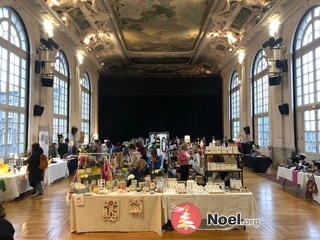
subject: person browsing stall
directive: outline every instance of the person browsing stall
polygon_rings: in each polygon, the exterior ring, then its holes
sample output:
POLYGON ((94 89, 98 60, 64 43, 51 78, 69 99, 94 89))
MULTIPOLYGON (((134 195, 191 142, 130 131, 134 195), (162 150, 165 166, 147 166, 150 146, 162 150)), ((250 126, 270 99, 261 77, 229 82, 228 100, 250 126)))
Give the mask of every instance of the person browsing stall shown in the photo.
POLYGON ((33 189, 34 194, 32 196, 36 198, 42 198, 43 196, 43 185, 42 187, 43 175, 44 171, 39 168, 40 162, 40 157, 42 153, 43 155, 43 150, 40 146, 39 143, 35 143, 33 144, 32 145, 32 152, 28 159, 26 161, 28 165, 27 166, 27 170, 26 174, 30 175, 29 176, 29 185, 34 188, 33 189))
POLYGON ((49 159, 56 158, 58 156, 57 151, 57 145, 56 143, 52 143, 49 149, 49 159))
POLYGON ((137 162, 140 158, 140 154, 141 155, 136 149, 136 148, 135 144, 131 143, 128 148, 129 148, 129 159, 128 166, 134 168, 137 162))
POLYGON ((157 151, 158 150, 153 150, 151 151, 151 155, 148 159, 148 163, 147 161, 148 168, 152 169, 151 170, 155 169, 159 169, 161 168, 161 164, 162 162, 160 156, 158 156, 157 151))
POLYGON ((182 181, 187 181, 189 178, 189 165, 190 155, 188 151, 188 147, 187 144, 182 144, 180 148, 179 155, 180 164, 181 178, 182 181))

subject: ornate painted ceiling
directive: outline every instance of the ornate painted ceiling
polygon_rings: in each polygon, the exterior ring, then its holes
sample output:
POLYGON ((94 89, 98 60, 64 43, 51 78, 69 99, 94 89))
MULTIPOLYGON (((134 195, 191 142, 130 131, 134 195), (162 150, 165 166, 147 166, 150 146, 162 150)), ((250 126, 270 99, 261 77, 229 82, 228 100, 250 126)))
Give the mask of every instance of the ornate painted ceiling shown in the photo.
POLYGON ((277 0, 141 0, 47 0, 46 2, 71 32, 81 43, 88 53, 92 55, 101 65, 101 70, 115 75, 119 74, 138 75, 188 75, 211 74, 220 70, 223 59, 237 47, 243 38, 263 17, 275 4, 277 0))

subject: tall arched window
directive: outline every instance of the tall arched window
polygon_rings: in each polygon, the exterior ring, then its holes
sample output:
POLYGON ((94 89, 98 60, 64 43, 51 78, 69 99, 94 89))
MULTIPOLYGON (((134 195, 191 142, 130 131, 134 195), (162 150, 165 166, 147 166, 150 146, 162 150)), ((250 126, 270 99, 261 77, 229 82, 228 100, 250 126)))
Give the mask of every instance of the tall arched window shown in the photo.
POLYGON ((269 99, 268 98, 268 79, 269 81, 268 72, 268 62, 266 54, 264 50, 260 50, 257 54, 254 61, 253 68, 253 113, 255 129, 255 141, 258 145, 266 147, 269 145, 269 117, 268 110, 269 112, 268 103, 269 99))
POLYGON ((59 50, 56 55, 54 73, 54 84, 53 107, 53 142, 58 142, 58 134, 62 134, 64 138, 68 138, 68 123, 69 115, 68 117, 69 111, 69 73, 68 64, 65 56, 63 52, 59 50))
POLYGON ((239 134, 240 130, 240 90, 238 74, 234 71, 230 84, 230 110, 231 130, 231 137, 233 138, 237 138, 239 134))
POLYGON ((91 108, 91 87, 89 75, 86 71, 83 76, 82 82, 81 95, 82 102, 81 105, 81 116, 82 120, 81 125, 81 131, 85 133, 84 134, 85 143, 88 143, 90 135, 90 128, 91 108))
POLYGON ((304 15, 299 24, 295 35, 294 44, 294 54, 295 84, 295 91, 296 111, 302 116, 303 122, 302 124, 303 128, 302 130, 304 134, 304 151, 311 153, 319 153, 320 149, 320 109, 319 105, 320 101, 320 6, 311 9, 304 15))
POLYGON ((11 154, 15 153, 20 154, 24 154, 26 147, 26 131, 27 121, 26 117, 27 105, 27 67, 29 49, 25 28, 17 13, 12 9, 8 7, 1 7, 0 10, 0 95, 1 100, 0 103, 0 157, 7 157, 11 154))

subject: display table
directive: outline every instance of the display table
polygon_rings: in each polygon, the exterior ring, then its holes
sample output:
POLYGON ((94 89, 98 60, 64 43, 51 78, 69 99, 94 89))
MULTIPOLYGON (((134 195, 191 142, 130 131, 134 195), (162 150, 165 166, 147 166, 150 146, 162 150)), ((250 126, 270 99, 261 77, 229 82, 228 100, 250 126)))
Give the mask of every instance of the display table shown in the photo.
POLYGON ((71 156, 67 158, 62 159, 67 162, 69 173, 70 174, 72 174, 77 170, 78 166, 78 156, 71 156))
POLYGON ((24 177, 26 175, 23 173, 17 173, 19 174, 14 174, 10 175, 10 174, 0 176, 0 180, 4 180, 2 182, 2 184, 3 182, 5 187, 6 191, 0 190, 0 202, 3 201, 7 201, 12 200, 20 196, 20 194, 24 193, 32 189, 32 188, 29 184, 28 179, 24 177))
POLYGON ((261 156, 255 157, 248 155, 243 155, 242 159, 244 168, 245 167, 250 168, 255 172, 260 173, 265 173, 267 170, 271 165, 273 161, 272 160, 270 157, 263 157, 261 156))
POLYGON ((133 232, 150 231, 155 232, 160 235, 162 235, 162 227, 164 223, 162 215, 162 194, 137 194, 133 195, 129 194, 111 194, 105 195, 83 196, 84 206, 77 206, 76 201, 77 195, 74 194, 71 199, 70 208, 70 226, 71 232, 75 232, 79 233, 86 232, 104 232, 108 231, 121 232, 133 232), (111 201, 119 200, 119 220, 115 221, 110 221, 104 220, 104 216, 103 213, 105 204, 111 201), (142 199, 143 204, 142 213, 130 213, 130 199, 137 199, 135 198, 142 199))
POLYGON ((284 179, 283 186, 284 188, 286 180, 288 180, 300 186, 305 186, 305 177, 302 173, 301 171, 295 170, 295 167, 290 168, 290 169, 284 167, 280 167, 280 165, 277 170, 277 179, 281 178, 280 177, 284 179))
MULTIPOLYGON (((279 165, 277 172, 277 177, 278 179, 281 178, 279 177, 284 178, 283 188, 285 184, 286 179, 287 180, 291 181, 304 188, 306 188, 306 184, 308 180, 312 174, 311 173, 294 170, 296 168, 294 167, 293 167, 289 169, 284 167, 280 167, 279 165)), ((314 175, 316 184, 318 188, 318 193, 314 193, 312 194, 313 200, 320 204, 320 194, 319 190, 320 184, 320 176, 318 176, 314 175)))
POLYGON ((45 169, 44 174, 43 184, 45 185, 49 185, 55 181, 61 178, 67 177, 69 176, 69 172, 67 162, 62 160, 57 160, 57 163, 53 163, 49 164, 48 168, 45 169))
POLYGON ((255 212, 257 208, 256 202, 254 196, 251 192, 244 193, 233 193, 211 194, 164 194, 164 203, 165 213, 164 215, 166 223, 170 218, 172 207, 184 202, 188 202, 193 204, 198 207, 201 213, 203 219, 199 229, 214 230, 220 229, 221 230, 228 230, 233 228, 232 226, 220 227, 207 226, 207 213, 217 213, 221 216, 222 215, 227 216, 234 215, 240 213, 243 218, 249 218, 253 219, 255 216, 255 212))

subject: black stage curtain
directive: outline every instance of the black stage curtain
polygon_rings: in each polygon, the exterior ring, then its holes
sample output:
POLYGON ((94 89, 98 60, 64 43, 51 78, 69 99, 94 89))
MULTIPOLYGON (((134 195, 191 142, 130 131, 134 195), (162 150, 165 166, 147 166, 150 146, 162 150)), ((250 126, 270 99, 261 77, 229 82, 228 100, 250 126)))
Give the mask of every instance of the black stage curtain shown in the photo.
POLYGON ((102 141, 107 138, 111 140, 113 144, 139 137, 148 138, 150 132, 169 132, 170 138, 177 136, 181 138, 185 135, 190 135, 192 140, 199 138, 205 137, 207 144, 212 141, 213 135, 217 140, 223 137, 221 81, 212 81, 213 83, 208 84, 209 80, 205 79, 203 83, 205 90, 201 91, 200 79, 195 79, 189 82, 190 88, 184 88, 181 86, 186 86, 185 81, 174 79, 171 82, 170 90, 166 92, 163 86, 158 88, 156 84, 152 85, 152 78, 149 82, 149 86, 153 89, 149 91, 144 83, 143 91, 138 94, 141 85, 136 87, 132 84, 133 80, 129 82, 108 80, 103 79, 99 86, 100 91, 99 98, 99 137, 102 141), (177 88, 182 90, 177 95, 173 95, 177 88), (198 84, 193 86, 198 90, 192 92, 192 86, 195 82, 198 84), (212 90, 210 94, 209 86, 212 90), (183 96, 183 92, 188 93, 183 96), (160 88, 161 91, 155 90, 160 88), (122 88, 118 87, 122 84, 122 88))
POLYGON ((213 136, 221 140, 222 134, 222 116, 221 99, 215 96, 122 96, 104 96, 100 98, 99 133, 100 139, 110 138, 113 143, 120 141, 126 141, 141 136, 145 138, 149 136, 149 132, 160 132, 162 131, 169 132, 170 138, 175 136, 182 137, 188 133, 192 139, 206 137, 207 142, 211 141, 213 136))

